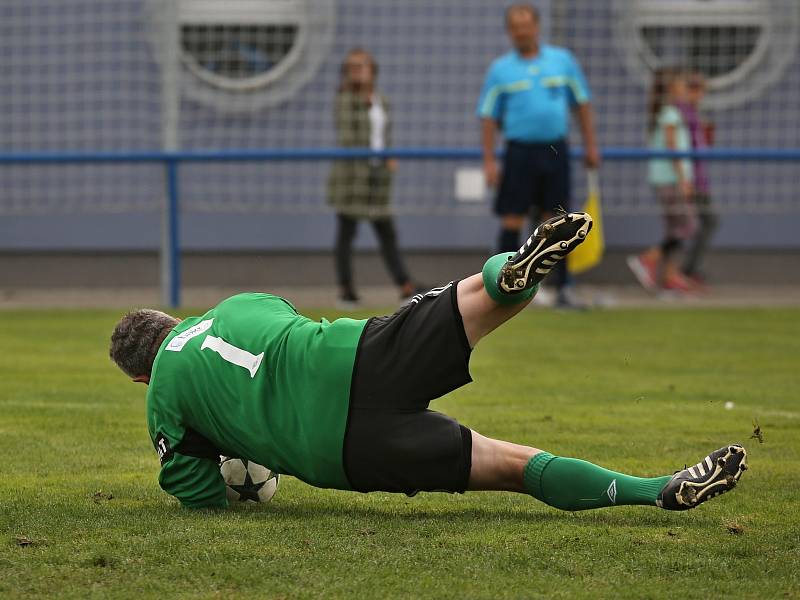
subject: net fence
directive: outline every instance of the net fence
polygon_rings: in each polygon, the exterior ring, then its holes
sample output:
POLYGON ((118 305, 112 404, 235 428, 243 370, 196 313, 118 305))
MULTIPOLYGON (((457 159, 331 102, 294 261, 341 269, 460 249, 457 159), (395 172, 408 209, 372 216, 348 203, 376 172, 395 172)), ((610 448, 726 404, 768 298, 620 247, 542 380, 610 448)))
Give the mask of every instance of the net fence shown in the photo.
MULTIPOLYGON (((477 150, 480 126, 474 110, 488 64, 509 49, 500 4, 476 0, 232 0, 217 2, 210 0, 5 0, 0 5, 0 207, 3 215, 160 211, 164 194, 164 168, 156 162, 80 163, 2 162, 2 155, 47 152, 118 152, 318 148, 340 148, 335 102, 343 60, 352 47, 366 48, 379 66, 377 89, 385 95, 390 133, 381 140, 364 139, 375 147, 477 150)), ((704 119, 712 123, 716 149, 800 149, 800 59, 798 55, 800 4, 795 0, 572 0, 539 2, 543 40, 570 48, 581 63, 592 91, 599 143, 605 148, 646 148, 646 100, 654 68, 675 65, 705 76, 709 90, 702 108, 704 119)), ((220 161, 183 163, 180 168, 181 208, 186 212, 277 213, 323 212, 337 182, 330 182, 332 161, 220 161)), ((476 157, 400 160, 389 191, 395 214, 488 215, 491 195, 475 177, 481 163, 476 157)), ((797 161, 740 160, 711 161, 707 172, 714 198, 722 212, 800 212, 795 190, 797 161)), ((608 213, 655 213, 659 209, 647 184, 645 160, 606 160, 600 175, 605 209, 608 213)), ((584 193, 582 167, 574 161, 575 205, 584 193)), ((582 143, 573 125, 573 148, 582 143)))

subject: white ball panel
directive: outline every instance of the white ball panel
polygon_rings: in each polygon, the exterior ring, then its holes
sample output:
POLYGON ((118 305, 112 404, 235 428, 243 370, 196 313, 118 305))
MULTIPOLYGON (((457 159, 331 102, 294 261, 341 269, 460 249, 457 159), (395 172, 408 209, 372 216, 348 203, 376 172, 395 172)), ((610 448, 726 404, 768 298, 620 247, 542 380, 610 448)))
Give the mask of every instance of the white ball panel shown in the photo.
POLYGON ((223 478, 228 485, 244 485, 247 470, 243 462, 239 459, 228 459, 223 462, 220 468, 223 478))
POLYGON ((230 487, 226 485, 225 489, 227 498, 230 503, 238 502, 240 498, 239 494, 234 490, 230 487))
POLYGON ((259 492, 259 498, 261 503, 269 502, 272 498, 277 490, 279 482, 279 475, 276 475, 271 479, 263 486, 259 492))
POLYGON ((271 475, 271 470, 263 466, 253 462, 249 462, 247 466, 248 471, 254 484, 258 484, 265 481, 269 479, 271 475))

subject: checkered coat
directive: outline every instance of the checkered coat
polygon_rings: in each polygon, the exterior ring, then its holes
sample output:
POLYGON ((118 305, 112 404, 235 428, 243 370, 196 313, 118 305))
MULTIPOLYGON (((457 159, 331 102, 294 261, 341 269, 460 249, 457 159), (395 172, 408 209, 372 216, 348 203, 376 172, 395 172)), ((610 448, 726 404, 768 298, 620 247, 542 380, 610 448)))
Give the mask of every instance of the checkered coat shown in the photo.
MULTIPOLYGON (((390 216, 390 198, 392 175, 385 161, 357 160, 340 160, 334 162, 329 177, 327 189, 328 203, 336 212, 357 218, 377 218, 390 216)), ((369 103, 361 96, 348 91, 341 91, 336 98, 334 114, 338 145, 345 148, 370 148, 370 136, 369 103)), ((379 94, 387 119, 385 138, 385 146, 390 147, 391 120, 389 104, 385 96, 379 94)))

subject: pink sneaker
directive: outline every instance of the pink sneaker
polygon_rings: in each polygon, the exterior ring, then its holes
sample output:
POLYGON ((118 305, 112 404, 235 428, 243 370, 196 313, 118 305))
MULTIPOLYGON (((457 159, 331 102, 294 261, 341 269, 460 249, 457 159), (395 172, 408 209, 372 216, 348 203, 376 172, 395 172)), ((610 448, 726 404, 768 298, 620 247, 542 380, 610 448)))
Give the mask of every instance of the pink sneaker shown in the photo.
POLYGON ((695 291, 695 287, 689 279, 680 274, 676 273, 666 279, 663 286, 663 290, 671 290, 686 294, 687 293, 691 293, 695 291))
POLYGON ((711 291, 709 286, 706 281, 702 276, 695 274, 691 275, 685 275, 686 279, 689 281, 692 286, 693 291, 703 294, 709 293, 711 291))
POLYGON ((656 276, 657 266, 654 261, 648 260, 636 255, 632 255, 627 258, 627 265, 641 285, 647 290, 652 291, 656 289, 656 276))

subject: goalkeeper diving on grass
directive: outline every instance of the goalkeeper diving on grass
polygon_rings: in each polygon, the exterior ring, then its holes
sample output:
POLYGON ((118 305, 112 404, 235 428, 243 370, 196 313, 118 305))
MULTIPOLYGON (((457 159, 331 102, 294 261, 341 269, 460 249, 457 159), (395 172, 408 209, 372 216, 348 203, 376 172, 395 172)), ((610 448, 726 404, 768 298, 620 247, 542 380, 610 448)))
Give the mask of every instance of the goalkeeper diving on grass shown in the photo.
POLYGON ((695 465, 661 477, 639 477, 612 471, 580 459, 553 455, 543 450, 486 437, 429 408, 430 402, 470 382, 469 363, 471 351, 482 338, 519 313, 531 302, 542 279, 591 233, 592 218, 584 212, 558 215, 540 224, 518 252, 498 254, 487 261, 482 272, 416 296, 393 315, 360 320, 313 321, 299 314, 287 300, 269 294, 245 293, 228 298, 201 316, 180 320, 157 310, 142 309, 125 314, 112 333, 110 357, 133 381, 147 383, 147 425, 161 464, 159 485, 188 508, 225 507, 228 502, 219 466, 220 455, 253 461, 317 487, 369 492, 382 491, 412 494, 422 491, 496 490, 527 493, 553 507, 573 511, 621 505, 650 505, 669 510, 687 510, 733 488, 747 467, 745 448, 735 443, 714 451, 695 465))

